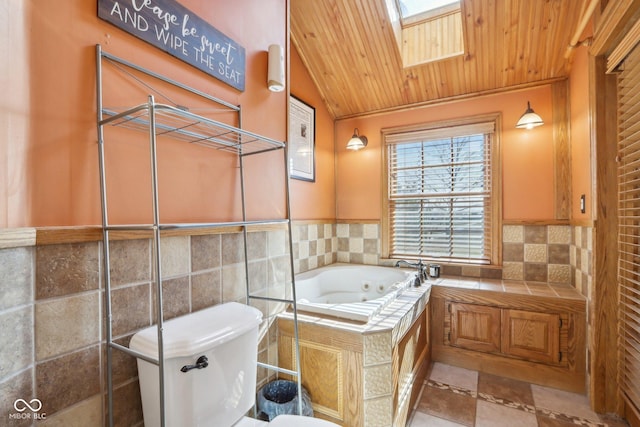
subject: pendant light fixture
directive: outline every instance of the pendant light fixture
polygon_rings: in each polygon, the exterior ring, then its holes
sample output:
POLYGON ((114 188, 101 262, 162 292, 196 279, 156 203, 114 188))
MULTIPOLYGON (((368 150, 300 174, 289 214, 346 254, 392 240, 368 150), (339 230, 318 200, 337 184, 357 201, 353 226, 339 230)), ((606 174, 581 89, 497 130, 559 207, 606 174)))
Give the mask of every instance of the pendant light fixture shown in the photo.
POLYGON ((534 111, 531 107, 529 100, 527 103, 527 108, 523 115, 521 116, 516 125, 516 128, 520 128, 531 129, 538 126, 543 125, 544 123, 541 117, 537 114, 534 111))

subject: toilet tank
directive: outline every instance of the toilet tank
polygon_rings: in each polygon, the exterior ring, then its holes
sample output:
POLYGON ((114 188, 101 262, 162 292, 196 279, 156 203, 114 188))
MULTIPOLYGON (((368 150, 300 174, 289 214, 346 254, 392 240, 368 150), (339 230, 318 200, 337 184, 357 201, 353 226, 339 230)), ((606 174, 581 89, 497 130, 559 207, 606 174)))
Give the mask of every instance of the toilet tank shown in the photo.
MULTIPOLYGON (((198 426, 225 427, 233 425, 253 406, 255 399, 257 360, 258 328, 263 314, 255 308, 234 302, 230 302, 166 321, 163 325, 163 334, 165 369, 164 381, 166 426, 198 426), (200 369, 188 367, 196 364, 200 356, 206 356, 208 365, 200 369)), ((139 358, 138 369, 145 427, 160 426, 159 385, 159 367, 139 358)), ((157 326, 152 326, 135 334, 131 340, 130 348, 156 360, 158 356, 158 344, 157 326)))

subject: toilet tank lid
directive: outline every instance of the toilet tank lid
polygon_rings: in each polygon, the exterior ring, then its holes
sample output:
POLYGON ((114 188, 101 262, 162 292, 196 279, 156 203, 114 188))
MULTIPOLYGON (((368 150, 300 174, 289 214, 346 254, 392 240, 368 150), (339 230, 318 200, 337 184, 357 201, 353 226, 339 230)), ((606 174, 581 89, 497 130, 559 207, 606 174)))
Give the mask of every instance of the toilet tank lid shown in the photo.
MULTIPOLYGON (((169 320, 163 323, 163 335, 164 359, 194 356, 231 340, 258 326, 262 319, 262 313, 253 307, 235 302, 229 302, 169 320)), ((140 331, 133 336, 130 343, 130 348, 154 359, 158 359, 158 336, 156 324, 140 331)))

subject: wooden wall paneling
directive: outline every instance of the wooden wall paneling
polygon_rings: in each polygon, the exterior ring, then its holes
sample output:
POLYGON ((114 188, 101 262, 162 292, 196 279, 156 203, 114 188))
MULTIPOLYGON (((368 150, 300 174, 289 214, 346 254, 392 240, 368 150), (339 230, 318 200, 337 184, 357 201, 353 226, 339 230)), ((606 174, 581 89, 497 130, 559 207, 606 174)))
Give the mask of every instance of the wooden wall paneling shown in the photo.
MULTIPOLYGON (((409 68, 404 67, 393 26, 386 8, 385 0, 297 0, 291 2, 291 37, 333 117, 339 119, 469 95, 546 82, 567 76, 564 53, 578 21, 567 17, 577 17, 586 0, 531 1, 515 0, 464 0, 461 5, 461 22, 464 44, 463 55, 413 66, 409 68)), ((417 26, 407 31, 421 32, 422 43, 413 48, 401 43, 402 48, 410 54, 435 46, 434 54, 446 55, 440 49, 446 47, 449 41, 457 43, 457 37, 448 37, 438 45, 426 43, 425 38, 433 33, 423 27, 417 26)), ((437 33, 448 31, 449 23, 433 30, 437 33)))
POLYGON ((602 413, 614 412, 620 414, 623 408, 619 397, 617 344, 618 340, 617 239, 611 237, 617 235, 617 170, 616 157, 617 153, 616 80, 615 76, 606 74, 606 61, 604 57, 589 57, 590 95, 591 133, 596 161, 596 170, 594 199, 595 207, 595 222, 593 250, 594 263, 593 280, 589 312, 590 316, 589 346, 590 362, 590 396, 592 408, 597 412, 602 413))
POLYGON ((553 117, 552 121, 553 129, 554 157, 555 193, 555 220, 569 220, 571 215, 572 192, 571 179, 571 168, 570 127, 568 88, 568 80, 567 80, 552 83, 552 105, 553 117))

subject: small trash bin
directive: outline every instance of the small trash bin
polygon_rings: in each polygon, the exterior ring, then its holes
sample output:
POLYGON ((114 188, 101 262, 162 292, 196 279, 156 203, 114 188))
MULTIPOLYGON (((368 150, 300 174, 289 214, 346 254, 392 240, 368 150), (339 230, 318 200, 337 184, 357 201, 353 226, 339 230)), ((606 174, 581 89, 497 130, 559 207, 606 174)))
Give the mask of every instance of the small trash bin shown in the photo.
MULTIPOLYGON (((298 388, 296 382, 285 380, 275 380, 268 383, 259 390, 257 394, 257 407, 260 418, 269 421, 281 414, 298 414, 298 388)), ((303 386, 302 391, 302 415, 313 417, 313 411, 309 394, 303 386)))

